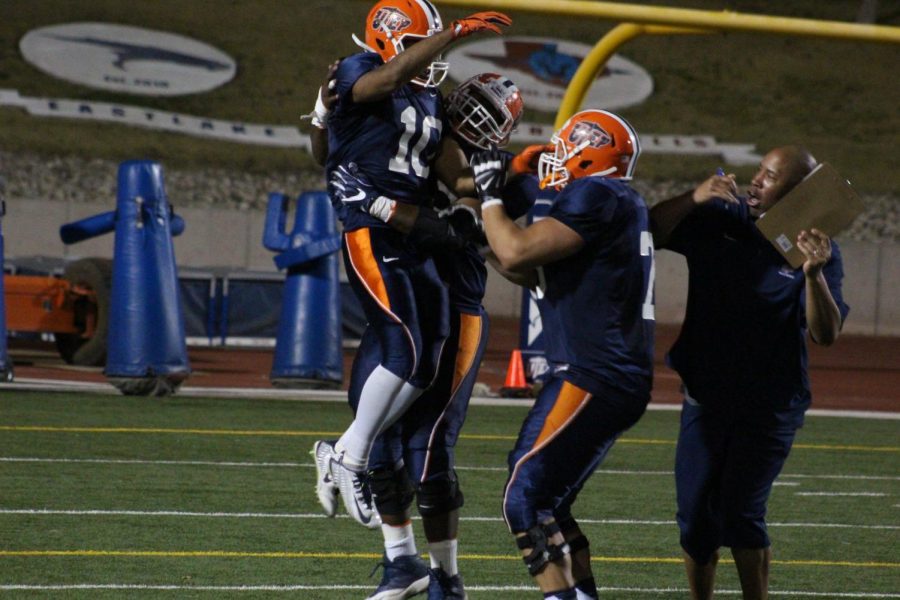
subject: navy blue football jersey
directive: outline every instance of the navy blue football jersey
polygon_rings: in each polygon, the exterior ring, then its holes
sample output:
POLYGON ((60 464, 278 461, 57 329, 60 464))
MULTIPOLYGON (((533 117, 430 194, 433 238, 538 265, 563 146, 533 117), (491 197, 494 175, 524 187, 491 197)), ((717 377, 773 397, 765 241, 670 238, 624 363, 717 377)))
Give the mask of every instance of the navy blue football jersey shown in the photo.
MULTIPOLYGON (((685 256, 689 269, 689 292, 685 318, 680 335, 668 355, 668 362, 681 376, 690 395, 705 406, 755 409, 781 410, 788 419, 802 419, 802 412, 810 403, 807 363, 805 306, 805 278, 801 268, 792 269, 758 230, 745 202, 742 198, 738 205, 716 200, 697 208, 675 228, 666 247, 685 256)), ((843 319, 849 310, 842 297, 842 260, 838 246, 832 241, 832 258, 823 269, 824 277, 843 319)))
MULTIPOLYGON (((429 182, 430 168, 439 150, 442 136, 446 126, 441 95, 438 91, 408 83, 383 100, 366 103, 355 103, 352 97, 353 86, 362 76, 385 63, 376 53, 358 53, 342 60, 335 75, 338 100, 328 120, 329 154, 326 163, 326 177, 339 165, 356 164, 381 194, 395 200, 419 205, 430 201, 429 182)), ((332 199, 336 211, 346 230, 368 227, 387 227, 384 223, 353 206, 349 208, 332 199)))
POLYGON ((538 273, 543 295, 539 302, 549 364, 555 374, 592 393, 602 393, 603 385, 615 387, 639 398, 648 398, 652 386, 654 309, 653 300, 653 244, 648 225, 648 212, 644 199, 624 182, 596 177, 586 177, 571 182, 557 196, 548 215, 566 225, 580 235, 586 244, 575 254, 541 267, 538 273))

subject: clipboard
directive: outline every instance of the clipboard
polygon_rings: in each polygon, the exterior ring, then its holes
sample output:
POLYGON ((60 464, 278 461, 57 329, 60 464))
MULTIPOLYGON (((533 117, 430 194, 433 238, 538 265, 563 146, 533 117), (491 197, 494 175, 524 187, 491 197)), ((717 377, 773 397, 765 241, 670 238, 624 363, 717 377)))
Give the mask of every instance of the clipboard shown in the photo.
POLYGON ((770 209, 756 221, 757 228, 795 270, 805 262, 804 254, 795 246, 800 231, 816 228, 832 238, 849 227, 864 209, 863 202, 847 180, 843 178, 827 163, 820 163, 817 167, 770 209))

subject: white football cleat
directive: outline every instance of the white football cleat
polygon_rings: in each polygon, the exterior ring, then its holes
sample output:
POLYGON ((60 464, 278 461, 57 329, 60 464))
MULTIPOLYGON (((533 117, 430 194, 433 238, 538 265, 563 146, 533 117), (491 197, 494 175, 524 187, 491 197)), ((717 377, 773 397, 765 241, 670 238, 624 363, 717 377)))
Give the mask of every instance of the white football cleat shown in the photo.
POLYGON ((316 485, 316 492, 320 503, 327 517, 335 517, 338 506, 339 484, 335 479, 335 471, 341 468, 338 465, 339 456, 334 449, 334 443, 324 440, 315 441, 311 454, 314 459, 317 474, 316 485))
POLYGON ((336 479, 344 505, 348 513, 352 518, 365 527, 372 529, 380 528, 382 522, 374 504, 374 500, 366 478, 365 473, 358 472, 347 469, 341 463, 337 462, 334 469, 340 472, 336 479))

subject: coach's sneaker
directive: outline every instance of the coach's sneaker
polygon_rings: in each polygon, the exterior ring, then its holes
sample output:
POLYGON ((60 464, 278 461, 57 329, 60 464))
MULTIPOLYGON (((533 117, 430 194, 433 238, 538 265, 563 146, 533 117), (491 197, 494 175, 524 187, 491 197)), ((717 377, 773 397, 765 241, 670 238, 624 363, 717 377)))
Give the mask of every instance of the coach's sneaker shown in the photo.
POLYGON ((348 514, 360 524, 371 529, 379 528, 382 522, 374 504, 374 500, 368 482, 366 474, 347 469, 341 465, 336 465, 335 470, 339 470, 337 481, 341 497, 348 514))
POLYGON ((400 600, 412 597, 425 591, 429 585, 429 570, 425 562, 417 555, 403 555, 391 561, 384 555, 383 561, 376 566, 372 573, 373 576, 379 565, 383 567, 383 575, 380 583, 374 592, 367 600, 400 600))
POLYGON ((326 516, 333 518, 336 514, 338 505, 339 485, 335 478, 335 472, 340 473, 338 462, 339 456, 334 449, 334 442, 320 440, 315 442, 311 453, 314 459, 317 474, 316 485, 317 496, 326 516))
POLYGON ((467 596, 464 590, 461 576, 458 574, 451 576, 439 568, 429 569, 428 600, 466 600, 467 596))

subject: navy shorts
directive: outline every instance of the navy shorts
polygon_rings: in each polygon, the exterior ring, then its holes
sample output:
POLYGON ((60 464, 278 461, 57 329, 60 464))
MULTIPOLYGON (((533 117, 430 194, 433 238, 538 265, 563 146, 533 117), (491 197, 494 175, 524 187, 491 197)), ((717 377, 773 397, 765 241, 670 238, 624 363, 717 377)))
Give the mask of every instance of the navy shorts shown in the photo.
POLYGON ((796 433, 796 428, 791 426, 774 427, 711 412, 693 402, 685 401, 682 408, 680 432, 676 452, 675 470, 677 499, 677 520, 682 548, 699 564, 708 564, 719 547, 754 549, 767 548, 770 544, 765 521, 767 503, 774 481, 784 465, 796 433))
POLYGON ((511 533, 524 532, 536 525, 564 515, 568 516, 571 506, 587 479, 602 461, 617 438, 637 422, 646 409, 647 399, 639 399, 613 388, 606 388, 602 395, 594 395, 558 377, 553 377, 543 388, 523 424, 515 446, 508 458, 510 473, 504 492, 503 507, 504 517, 511 533))
POLYGON ((380 351, 380 363, 390 372, 420 388, 427 388, 435 378, 440 351, 449 332, 448 295, 432 259, 415 251, 400 233, 384 228, 362 228, 343 234, 343 253, 348 280, 362 306, 370 328, 374 330, 380 351))

